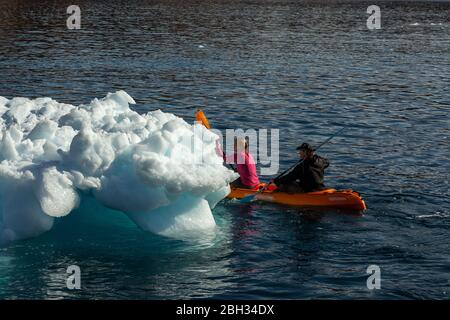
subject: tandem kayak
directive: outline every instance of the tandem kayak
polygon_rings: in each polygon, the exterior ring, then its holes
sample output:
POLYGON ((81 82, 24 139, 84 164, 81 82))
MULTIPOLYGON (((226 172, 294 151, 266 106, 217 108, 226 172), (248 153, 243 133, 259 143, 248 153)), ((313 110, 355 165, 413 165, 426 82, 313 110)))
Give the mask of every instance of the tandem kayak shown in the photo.
POLYGON ((258 189, 232 188, 227 198, 232 198, 241 199, 252 194, 256 194, 254 199, 260 201, 275 203, 294 206, 307 207, 335 208, 340 209, 354 210, 361 211, 367 209, 365 202, 358 193, 350 189, 348 190, 343 190, 327 189, 319 191, 304 193, 293 193, 277 192, 273 190, 267 190, 258 193, 258 189))

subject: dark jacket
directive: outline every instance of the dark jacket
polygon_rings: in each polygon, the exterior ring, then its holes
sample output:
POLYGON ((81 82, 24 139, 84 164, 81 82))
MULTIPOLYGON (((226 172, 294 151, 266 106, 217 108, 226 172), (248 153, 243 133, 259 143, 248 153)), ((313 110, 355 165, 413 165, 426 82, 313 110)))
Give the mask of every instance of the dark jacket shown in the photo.
POLYGON ((323 181, 324 175, 324 170, 330 165, 328 160, 317 155, 315 155, 311 158, 306 160, 299 164, 292 170, 287 174, 281 177, 274 180, 274 182, 277 186, 290 184, 295 183, 299 180, 298 185, 306 192, 321 190, 325 188, 323 181))

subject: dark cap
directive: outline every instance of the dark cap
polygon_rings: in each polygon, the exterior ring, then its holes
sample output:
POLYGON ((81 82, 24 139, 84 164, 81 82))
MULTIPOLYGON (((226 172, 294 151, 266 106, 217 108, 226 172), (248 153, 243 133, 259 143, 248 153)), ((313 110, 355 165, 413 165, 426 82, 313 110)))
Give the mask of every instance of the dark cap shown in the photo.
POLYGON ((302 150, 309 151, 311 152, 315 150, 307 143, 304 143, 302 144, 295 149, 298 150, 302 150))

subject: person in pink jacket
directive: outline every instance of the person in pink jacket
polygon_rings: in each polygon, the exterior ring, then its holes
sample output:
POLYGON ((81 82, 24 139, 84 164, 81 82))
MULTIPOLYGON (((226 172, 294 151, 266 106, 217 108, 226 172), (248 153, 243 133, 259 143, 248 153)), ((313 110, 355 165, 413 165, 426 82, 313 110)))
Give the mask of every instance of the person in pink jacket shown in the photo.
POLYGON ((248 143, 245 139, 241 138, 236 138, 234 144, 234 154, 226 156, 225 159, 226 163, 235 165, 235 169, 241 177, 231 183, 231 187, 248 188, 250 189, 255 187, 260 184, 259 178, 258 178, 256 170, 256 164, 253 157, 249 152, 249 147, 248 143))

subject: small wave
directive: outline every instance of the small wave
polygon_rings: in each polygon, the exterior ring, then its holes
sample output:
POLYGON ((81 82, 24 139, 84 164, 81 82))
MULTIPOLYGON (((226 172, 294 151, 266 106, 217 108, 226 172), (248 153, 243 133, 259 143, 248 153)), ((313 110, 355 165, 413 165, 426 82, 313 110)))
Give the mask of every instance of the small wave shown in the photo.
POLYGON ((449 216, 450 215, 445 213, 439 212, 435 212, 437 213, 425 215, 421 215, 417 216, 417 219, 435 218, 448 218, 449 216))
MULTIPOLYGON (((414 23, 409 24, 409 26, 420 26, 424 24, 416 22, 414 23)), ((433 26, 441 26, 444 24, 440 22, 441 23, 431 23, 428 25, 433 26)))

